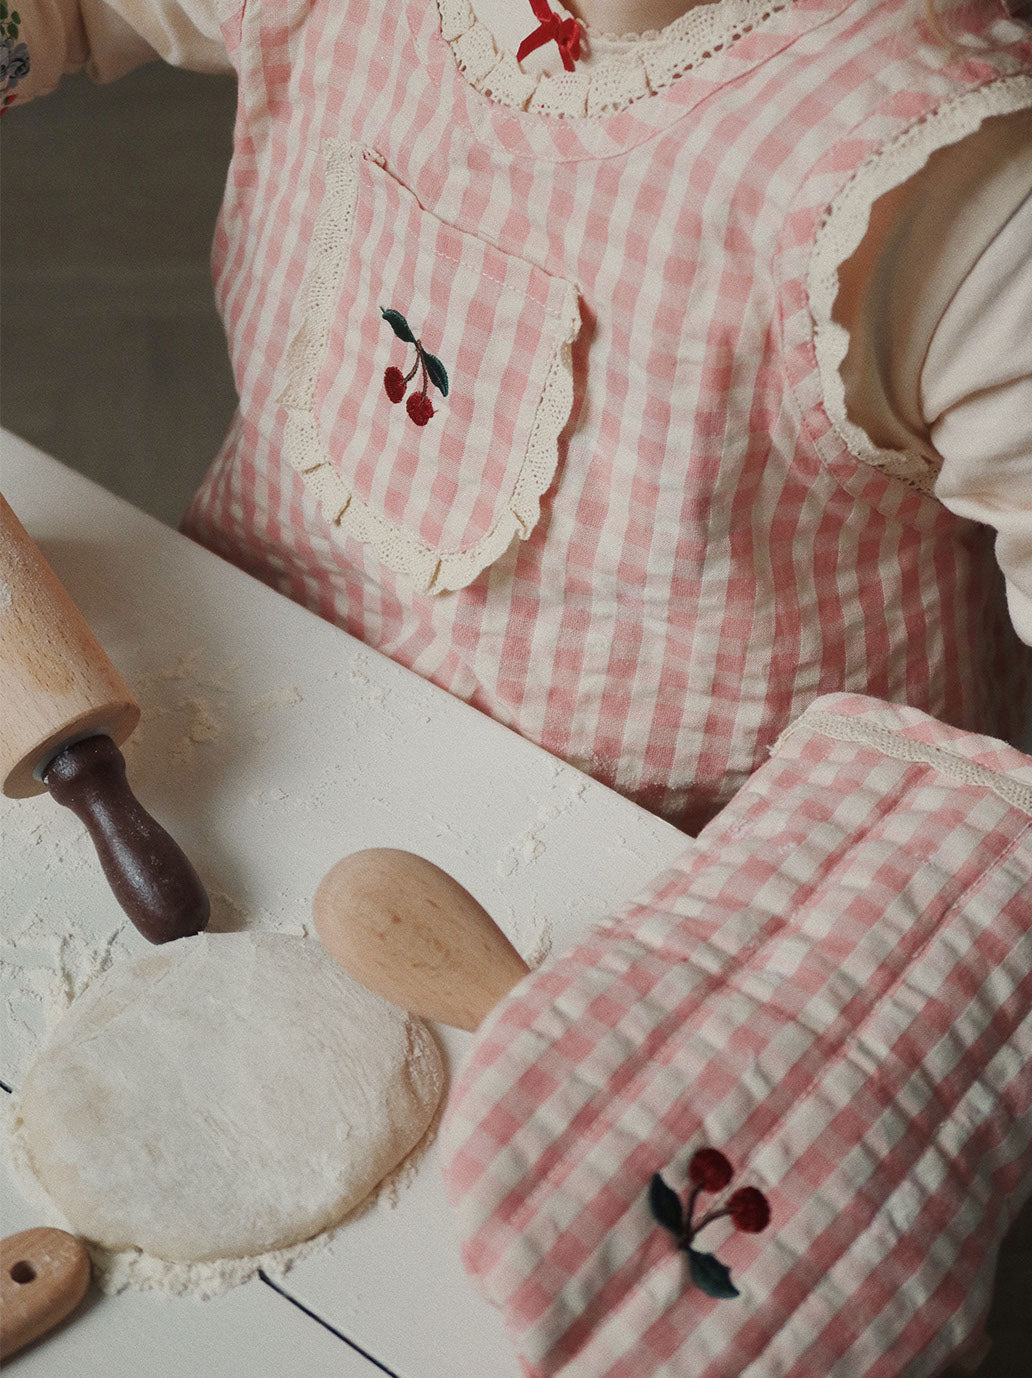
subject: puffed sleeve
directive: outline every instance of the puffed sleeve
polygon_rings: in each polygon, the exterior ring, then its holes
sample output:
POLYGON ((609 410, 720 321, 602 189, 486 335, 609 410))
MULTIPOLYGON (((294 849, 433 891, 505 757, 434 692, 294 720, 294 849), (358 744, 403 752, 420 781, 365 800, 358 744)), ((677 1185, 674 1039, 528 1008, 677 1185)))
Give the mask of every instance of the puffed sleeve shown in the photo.
POLYGON ((922 374, 921 402, 932 440, 943 461, 934 492, 952 512, 996 528, 996 555, 1006 580, 1009 610, 1019 637, 1032 646, 1032 157, 1028 165, 1029 193, 997 234, 958 289, 932 337, 922 374))
POLYGON ((921 172, 873 204, 869 228, 859 249, 840 269, 836 317, 849 333, 850 345, 841 367, 847 414, 878 449, 924 455, 936 477, 932 492, 952 512, 996 529, 996 555, 1006 580, 1010 614, 1019 636, 1032 645, 1032 155, 1032 108, 986 119, 976 132, 933 153, 921 172))
POLYGON ((4 0, 3 35, 0 39, 0 85, 5 103, 20 103, 55 89, 64 74, 84 70, 94 81, 109 82, 150 61, 161 59, 173 65, 204 72, 228 72, 232 70, 221 35, 218 0, 4 0))

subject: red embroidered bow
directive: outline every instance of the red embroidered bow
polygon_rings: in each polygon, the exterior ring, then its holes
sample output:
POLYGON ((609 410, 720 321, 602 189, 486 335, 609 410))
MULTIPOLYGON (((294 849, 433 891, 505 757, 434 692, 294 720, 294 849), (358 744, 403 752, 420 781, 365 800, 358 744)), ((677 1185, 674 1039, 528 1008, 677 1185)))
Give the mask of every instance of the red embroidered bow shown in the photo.
POLYGON ((581 28, 579 22, 573 17, 562 20, 549 9, 547 0, 530 0, 531 7, 536 17, 542 21, 538 28, 522 41, 517 51, 517 61, 522 60, 524 56, 547 43, 554 40, 558 45, 564 68, 568 71, 574 71, 574 62, 580 55, 581 28))

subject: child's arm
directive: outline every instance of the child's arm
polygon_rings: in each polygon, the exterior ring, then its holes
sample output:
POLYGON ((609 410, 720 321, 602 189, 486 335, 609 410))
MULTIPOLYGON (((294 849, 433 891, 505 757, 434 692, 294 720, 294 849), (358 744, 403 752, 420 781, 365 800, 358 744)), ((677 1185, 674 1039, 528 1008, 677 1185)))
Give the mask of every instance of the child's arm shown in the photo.
POLYGON ((1019 637, 1032 646, 1032 251, 1032 192, 1001 230, 962 284, 932 337, 922 376, 921 398, 932 441, 944 459, 934 492, 951 511, 997 529, 996 556, 1006 579, 1009 610, 1019 637))
POLYGON ((856 694, 821 696, 776 740, 767 759, 682 856, 624 906, 530 973, 486 1017, 452 1085, 439 1143, 466 1268, 483 1294, 501 1308, 526 1372, 547 1378, 592 1374, 939 1374, 947 1361, 978 1350, 1001 1237, 1031 1194, 1032 1030, 1027 1016, 1032 956, 1028 892, 1032 765, 1003 742, 943 725, 919 711, 856 694), (709 1171, 691 1163, 703 1147, 727 1156, 709 1171), (654 1172, 681 1197, 682 1209, 649 1186, 654 1172), (714 1208, 732 1218, 700 1226, 714 1208))
POLYGON ((937 476, 932 491, 951 511, 997 529, 996 555, 1006 578, 1011 615, 1019 635, 1032 645, 1032 260, 1028 251, 1032 241, 1032 110, 1025 109, 986 120, 975 133, 934 153, 920 172, 873 203, 869 228, 860 247, 839 269, 839 292, 834 315, 850 334, 849 348, 841 367, 847 415, 883 451, 924 454, 937 476))
POLYGON ((0 67, 0 105, 19 103, 55 89, 64 74, 84 69, 94 81, 109 82, 156 58, 196 71, 231 72, 216 11, 218 0, 5 0, 1 53, 6 54, 0 67))

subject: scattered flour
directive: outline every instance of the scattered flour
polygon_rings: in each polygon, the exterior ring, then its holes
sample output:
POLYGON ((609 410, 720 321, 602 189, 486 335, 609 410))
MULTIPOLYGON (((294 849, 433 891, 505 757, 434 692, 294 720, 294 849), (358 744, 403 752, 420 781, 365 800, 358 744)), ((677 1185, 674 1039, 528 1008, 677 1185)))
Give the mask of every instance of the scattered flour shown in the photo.
MULTIPOLYGON (((0 870, 0 898, 7 930, 0 942, 0 994, 4 1007, 6 1078, 18 1085, 39 1047, 63 1017, 72 1001, 107 971, 149 947, 124 916, 107 887, 90 840, 78 820, 44 795, 36 800, 0 800, 0 825, 5 841, 0 870)), ((189 799, 194 790, 208 795, 224 778, 234 788, 252 744, 263 742, 305 697, 296 685, 274 688, 247 701, 248 714, 240 714, 239 662, 210 666, 199 648, 132 682, 142 708, 141 723, 123 748, 131 781, 163 771, 169 790, 189 799)), ((106 1292, 131 1287, 204 1297, 217 1295, 262 1270, 274 1276, 334 1239, 339 1226, 291 1247, 254 1257, 196 1264, 171 1263, 133 1251, 93 1250, 97 1279, 106 1292)), ((233 895, 233 871, 220 859, 214 876, 199 867, 213 905, 209 933, 248 930, 306 935, 295 900, 284 892, 279 906, 265 879, 261 892, 271 909, 233 895)), ((535 822, 511 842, 497 865, 502 880, 545 855, 555 826, 565 826, 587 788, 554 763, 535 822)), ((299 790, 250 779, 238 796, 277 821, 323 808, 326 797, 338 798, 348 760, 334 757, 299 790)), ((389 688, 375 681, 368 661, 357 653, 332 678, 369 710, 370 729, 390 742, 395 725, 412 721, 411 704, 400 714, 389 688)), ((532 968, 551 952, 553 915, 486 896, 482 897, 532 968)), ((437 1129, 434 1121, 425 1140, 350 1217, 394 1205, 437 1129)), ((33 1195, 32 1175, 26 1176, 23 1151, 12 1142, 14 1165, 25 1191, 33 1195)), ((439 830, 459 852, 468 853, 469 841, 446 823, 439 830)), ((389 799, 372 797, 367 779, 362 784, 365 805, 392 813, 389 799)))
POLYGON ((543 920, 529 936, 529 946, 527 939, 521 943, 521 955, 529 967, 533 970, 542 964, 551 953, 553 944, 553 936, 550 922, 543 920))
MULTIPOLYGON (((522 863, 532 862, 545 853, 547 849, 543 834, 551 824, 573 813, 577 805, 582 802, 587 785, 586 781, 578 780, 572 783, 567 783, 558 802, 546 802, 539 807, 535 822, 518 838, 513 841, 497 863, 499 876, 507 877, 516 873, 522 863)), ((556 783, 550 787, 554 791, 560 788, 556 783)))
POLYGON ((364 991, 327 958, 320 946, 278 934, 247 933, 197 937, 146 952, 108 974, 74 1009, 38 1058, 5 1115, 16 1178, 51 1222, 89 1239, 101 1289, 114 1292, 129 1287, 212 1296, 264 1270, 278 1274, 332 1238, 341 1225, 380 1205, 392 1205, 436 1131, 443 1085, 440 1055, 427 1027, 364 991), (122 1247, 125 1236, 136 1237, 153 1252, 122 1247), (267 1015, 280 1035, 270 1040, 263 1023, 267 1015), (314 1012, 311 1020, 296 1019, 301 1006, 314 1012), (308 1069, 303 1080, 292 1075, 301 1063, 308 1069))
MULTIPOLYGON (((0 943, 0 999, 3 1005, 3 1079, 17 1085, 74 1000, 110 969, 150 948, 119 908, 101 872, 93 845, 78 819, 44 794, 28 801, 0 797, 0 906, 5 920, 0 943)), ((211 668, 199 648, 132 682, 143 712, 139 726, 122 748, 131 782, 160 761, 170 787, 187 789, 234 767, 246 750, 247 739, 238 726, 235 735, 225 727, 227 697, 234 693, 239 661, 211 668)), ((91 1245, 97 1282, 107 1293, 133 1288, 210 1298, 263 1271, 274 1277, 335 1239, 339 1226, 293 1246, 252 1257, 205 1263, 171 1263, 134 1250, 115 1252, 91 1245)), ((248 930, 307 936, 308 929, 286 896, 278 913, 242 901, 201 872, 213 907, 208 933, 248 930)), ((15 1097, 0 1096, 0 1108, 12 1165, 20 1187, 57 1227, 69 1228, 27 1168, 24 1146, 12 1132, 15 1097)), ((424 1140, 341 1225, 370 1210, 394 1206, 436 1130, 436 1116, 424 1140)), ((314 782, 304 798, 292 799, 275 786, 251 793, 249 802, 267 807, 317 809, 320 790, 334 772, 326 771, 326 782, 314 782)), ((255 697, 247 706, 257 721, 304 701, 300 689, 289 685, 255 697)), ((252 724, 250 740, 263 740, 259 726, 252 724)))
POLYGON ((295 686, 289 686, 272 690, 251 701, 248 706, 252 712, 258 712, 281 706, 295 705, 303 702, 303 696, 299 688, 295 686))
MULTIPOLYGON (((0 941, 0 998, 3 1004, 4 1076, 19 1081, 41 1041, 50 1034, 74 999, 114 965, 149 948, 117 904, 103 876, 91 842, 78 820, 44 796, 38 801, 0 798, 0 832, 4 839, 4 863, 0 868, 0 903, 9 927, 0 941), (68 899, 69 879, 82 897, 81 904, 68 899), (25 908, 15 906, 14 894, 29 897, 25 908), (46 810, 45 822, 36 821, 36 809, 46 810)), ((211 903, 210 933, 246 929, 306 936, 309 928, 284 906, 284 913, 249 906, 208 882, 206 886, 211 903)))

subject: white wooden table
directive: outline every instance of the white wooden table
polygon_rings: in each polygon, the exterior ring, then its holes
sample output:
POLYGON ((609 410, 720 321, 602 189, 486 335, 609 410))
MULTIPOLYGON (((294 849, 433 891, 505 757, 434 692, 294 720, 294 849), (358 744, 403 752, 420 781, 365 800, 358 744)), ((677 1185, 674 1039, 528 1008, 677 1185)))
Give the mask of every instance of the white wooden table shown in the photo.
MULTIPOLYGON (((5 432, 0 487, 141 700, 144 719, 125 749, 133 789, 189 854, 213 898, 212 929, 260 925, 301 930, 321 875, 341 856, 367 846, 400 846, 430 858, 468 886, 531 961, 550 943, 556 950, 633 894, 691 843, 684 835, 5 432)), ((95 1374, 100 1378, 278 1378, 396 1374, 400 1378, 515 1378, 518 1370, 498 1313, 479 1297, 463 1271, 434 1148, 392 1206, 380 1204, 290 1271, 276 1287, 259 1277, 209 1301, 130 1291, 91 1299, 64 1327, 11 1361, 18 1378, 95 1374)), ((148 945, 122 918, 78 821, 46 796, 0 802, 3 831, 0 1080, 16 1089, 45 1031, 47 1008, 25 984, 25 971, 45 967, 63 933, 100 946, 120 926, 116 955, 147 950, 148 945)), ((3 1234, 45 1222, 6 1174, 2 1174, 3 1234)), ((453 1069, 470 1043, 468 1034, 437 1030, 453 1069)))

